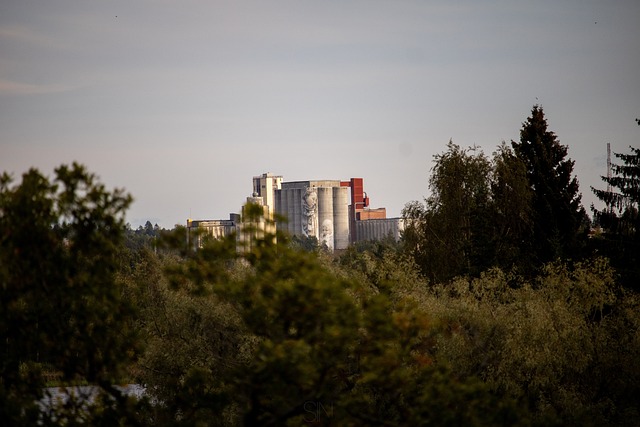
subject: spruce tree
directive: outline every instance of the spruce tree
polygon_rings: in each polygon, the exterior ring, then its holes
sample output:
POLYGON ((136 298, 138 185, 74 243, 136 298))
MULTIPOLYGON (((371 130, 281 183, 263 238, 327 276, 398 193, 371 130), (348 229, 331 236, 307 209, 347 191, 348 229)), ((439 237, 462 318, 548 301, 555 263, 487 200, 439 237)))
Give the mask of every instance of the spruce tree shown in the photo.
POLYGON ((533 224, 530 240, 532 253, 530 258, 534 266, 560 258, 572 258, 579 254, 586 240, 588 218, 581 202, 578 180, 573 174, 574 161, 567 158, 568 146, 561 145, 555 133, 549 130, 543 109, 540 105, 534 105, 531 114, 523 124, 520 134, 520 142, 512 141, 512 146, 516 155, 525 164, 527 180, 533 193, 532 202, 533 224))
POLYGON ((601 176, 602 180, 608 184, 611 190, 601 190, 591 187, 592 191, 605 205, 605 209, 597 210, 592 204, 591 209, 594 215, 594 221, 605 232, 593 241, 593 246, 610 258, 613 266, 617 268, 624 284, 637 287, 637 282, 640 275, 640 234, 638 230, 640 226, 640 216, 638 212, 640 201, 640 148, 630 147, 631 154, 613 153, 623 163, 611 165, 612 176, 601 176))

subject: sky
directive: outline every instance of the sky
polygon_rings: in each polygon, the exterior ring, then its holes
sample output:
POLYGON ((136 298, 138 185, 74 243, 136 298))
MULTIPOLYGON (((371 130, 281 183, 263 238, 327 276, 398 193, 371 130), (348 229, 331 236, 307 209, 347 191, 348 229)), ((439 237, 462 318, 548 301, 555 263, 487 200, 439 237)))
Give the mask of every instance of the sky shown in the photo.
POLYGON ((135 199, 125 218, 135 228, 148 220, 167 229, 191 219, 226 219, 240 208, 252 191, 252 177, 268 172, 283 176, 285 181, 362 178, 373 207, 386 207, 388 216, 399 216, 405 204, 429 196, 428 182, 434 156, 445 151, 449 140, 463 147, 478 146, 489 156, 502 141, 515 141, 534 104, 542 105, 549 125, 574 162, 585 209, 597 202, 589 187, 606 188, 599 176, 606 175, 606 142, 614 152, 627 152, 640 145, 640 59, 640 0, 499 1, 407 0, 257 0, 253 1, 85 0, 0 0, 0 170, 12 173, 16 182, 32 166, 51 177, 56 166, 76 161, 87 166, 109 188, 125 188, 135 199))

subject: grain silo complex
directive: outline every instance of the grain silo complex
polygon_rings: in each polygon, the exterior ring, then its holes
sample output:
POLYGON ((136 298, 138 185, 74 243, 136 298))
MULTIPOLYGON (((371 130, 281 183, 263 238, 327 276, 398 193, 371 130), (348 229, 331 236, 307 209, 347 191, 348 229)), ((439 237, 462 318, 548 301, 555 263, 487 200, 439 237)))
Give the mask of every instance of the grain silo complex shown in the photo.
MULTIPOLYGON (((316 238, 319 243, 331 250, 344 250, 351 244, 361 241, 389 238, 399 240, 404 229, 404 221, 400 218, 386 218, 386 208, 369 209, 369 198, 364 191, 363 178, 352 178, 348 181, 336 180, 312 180, 285 182, 282 176, 265 173, 253 178, 253 194, 247 198, 247 203, 260 204, 263 208, 265 219, 277 221, 277 228, 293 236, 316 238)), ((191 245, 198 247, 202 244, 201 238, 205 235, 217 238, 234 233, 241 236, 242 224, 241 216, 237 214, 230 214, 230 220, 187 220, 187 227, 191 245)), ((268 228, 269 220, 257 227, 261 230, 271 232, 268 228)))
POLYGON ((286 230, 291 235, 317 238, 319 243, 325 245, 331 249, 346 249, 350 243, 349 226, 349 188, 341 185, 341 180, 322 180, 320 181, 305 181, 283 182, 280 189, 275 190, 275 213, 288 221, 277 224, 280 230, 286 230))
POLYGON ((363 178, 352 178, 348 181, 336 180, 312 180, 285 182, 281 176, 266 173, 253 178, 254 194, 263 198, 270 211, 287 220, 278 222, 278 228, 294 236, 317 238, 318 242, 330 249, 339 250, 347 248, 349 244, 364 240, 379 240, 389 236, 399 241, 403 228, 403 220, 399 218, 386 218, 386 208, 369 209, 369 198, 364 191, 363 178))

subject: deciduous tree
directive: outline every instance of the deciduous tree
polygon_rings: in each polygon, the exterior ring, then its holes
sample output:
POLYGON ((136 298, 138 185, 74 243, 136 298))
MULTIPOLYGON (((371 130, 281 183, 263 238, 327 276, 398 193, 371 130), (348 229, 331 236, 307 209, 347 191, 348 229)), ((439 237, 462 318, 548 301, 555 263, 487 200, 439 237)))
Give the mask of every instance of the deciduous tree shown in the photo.
POLYGON ((444 281, 461 274, 476 274, 492 264, 494 255, 491 239, 490 208, 490 187, 491 163, 479 149, 475 147, 464 149, 450 141, 445 153, 434 156, 434 165, 429 182, 431 193, 423 205, 419 203, 408 204, 403 211, 403 215, 407 221, 406 241, 410 250, 425 274, 433 281, 444 281))
POLYGON ((523 273, 530 272, 533 266, 527 255, 533 251, 531 237, 533 231, 532 192, 527 179, 525 166, 521 159, 517 157, 511 148, 504 143, 494 152, 492 164, 493 169, 491 182, 492 208, 491 214, 495 247, 495 264, 507 270, 515 266, 523 273))
MULTIPOLYGON (((124 377, 124 369, 136 353, 136 342, 130 328, 133 309, 122 297, 122 290, 113 279, 117 267, 116 252, 121 242, 123 230, 123 214, 132 198, 120 190, 108 191, 85 167, 75 164, 57 168, 52 181, 33 168, 24 174, 20 184, 12 186, 12 179, 5 173, 0 179, 0 369, 0 418, 10 425, 34 425, 42 415, 35 402, 41 398, 46 379, 42 372, 52 373, 59 381, 70 382, 87 381, 109 391, 116 400, 106 400, 116 405, 125 401, 111 385, 124 377)), ((38 422, 47 423, 46 416, 38 422)), ((109 408, 103 408, 105 417, 109 408)))

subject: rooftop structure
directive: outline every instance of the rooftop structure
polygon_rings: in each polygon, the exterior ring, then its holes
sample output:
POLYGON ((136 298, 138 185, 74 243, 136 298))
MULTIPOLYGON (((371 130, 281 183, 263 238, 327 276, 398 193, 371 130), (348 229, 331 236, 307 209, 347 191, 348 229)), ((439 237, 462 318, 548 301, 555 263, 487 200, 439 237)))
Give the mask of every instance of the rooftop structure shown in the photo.
POLYGON ((268 172, 258 176, 253 176, 253 197, 261 197, 263 205, 268 208, 269 218, 273 218, 273 214, 275 213, 275 192, 280 189, 283 180, 283 176, 277 176, 268 172))

